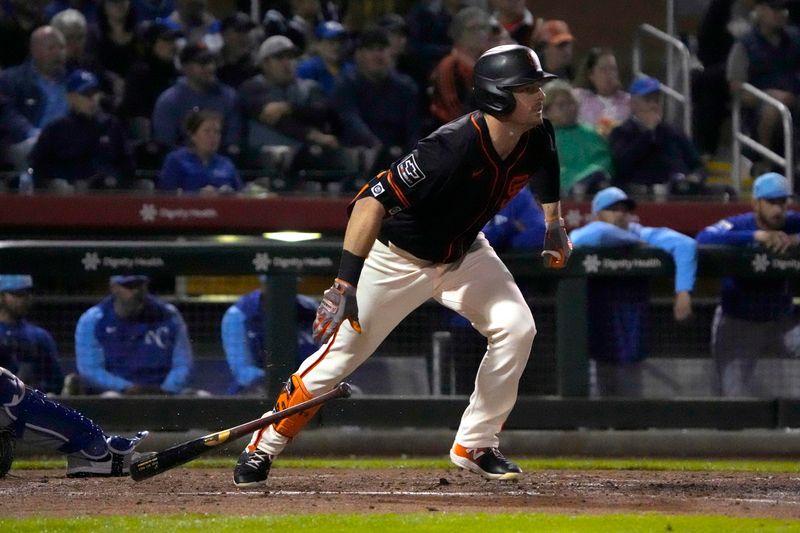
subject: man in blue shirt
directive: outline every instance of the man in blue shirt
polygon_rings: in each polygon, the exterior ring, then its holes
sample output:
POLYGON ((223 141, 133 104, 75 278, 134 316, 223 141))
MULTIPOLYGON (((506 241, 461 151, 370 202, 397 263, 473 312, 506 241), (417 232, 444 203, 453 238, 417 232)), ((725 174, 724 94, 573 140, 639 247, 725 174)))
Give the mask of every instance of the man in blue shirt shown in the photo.
POLYGON ((183 75, 176 83, 161 94, 156 102, 152 120, 154 140, 169 148, 175 147, 184 142, 183 122, 188 113, 194 109, 211 110, 220 114, 223 120, 222 145, 224 151, 236 151, 240 140, 241 128, 240 108, 237 94, 234 89, 219 82, 216 76, 216 56, 202 44, 189 44, 180 52, 180 62, 183 75))
POLYGON ((4 477, 13 463, 16 440, 23 440, 39 447, 65 454, 67 458, 67 477, 116 477, 128 475, 130 462, 138 456, 133 452, 138 443, 148 435, 147 431, 138 432, 132 439, 107 435, 96 423, 79 412, 50 399, 42 392, 28 386, 9 370, 0 365, 0 478, 4 477))
POLYGON ((106 396, 138 394, 185 394, 193 365, 193 357, 186 326, 180 313, 175 307, 148 293, 149 277, 141 275, 117 275, 110 278, 111 295, 84 313, 79 319, 75 333, 77 369, 89 392, 102 393, 106 396))
MULTIPOLYGON (((595 366, 593 389, 599 396, 642 396, 642 362, 647 355, 647 338, 649 299, 648 279, 627 278, 590 278, 588 285, 589 351, 595 366)), ((695 282, 697 266, 697 244, 695 240, 668 228, 646 227, 631 221, 631 214, 636 204, 620 188, 612 187, 601 190, 592 201, 592 213, 598 219, 570 233, 574 247, 616 247, 648 245, 665 250, 671 254, 675 263, 675 295, 673 314, 677 321, 686 320, 692 313, 691 293, 695 282)))
POLYGON ((30 386, 48 393, 61 393, 64 377, 55 342, 50 333, 25 319, 29 312, 32 304, 32 293, 33 283, 30 275, 0 275, 0 365, 26 381, 30 386))
MULTIPOLYGON (((777 357, 794 355, 798 348, 789 333, 797 324, 792 301, 793 295, 788 278, 745 278, 725 277, 722 283, 721 299, 712 326, 712 357, 714 358, 718 393, 725 396, 770 396, 769 388, 762 388, 755 378, 755 371, 759 357, 777 357)), ((753 187, 753 212, 728 217, 702 230, 697 236, 698 243, 750 247, 762 247, 773 253, 783 253, 800 245, 800 213, 787 210, 788 199, 792 196, 787 179, 773 171, 757 177, 753 187)))
MULTIPOLYGON (((265 341, 266 321, 270 319, 265 315, 265 306, 268 295, 266 284, 266 276, 261 276, 260 280, 262 287, 243 296, 227 310, 222 319, 221 328, 222 341, 228 363, 235 380, 229 392, 233 394, 250 393, 263 393, 265 378, 265 360, 270 353, 265 341)), ((311 338, 312 327, 318 304, 314 299, 301 295, 296 295, 298 317, 297 338, 297 364, 301 362, 319 347, 311 338)))

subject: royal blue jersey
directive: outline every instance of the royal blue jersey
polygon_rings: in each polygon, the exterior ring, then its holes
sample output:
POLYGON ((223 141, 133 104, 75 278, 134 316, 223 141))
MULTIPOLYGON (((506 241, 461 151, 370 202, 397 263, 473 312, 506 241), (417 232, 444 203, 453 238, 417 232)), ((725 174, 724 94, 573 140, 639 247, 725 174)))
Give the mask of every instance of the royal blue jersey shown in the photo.
POLYGON ((514 196, 484 227, 482 231, 494 249, 498 251, 542 249, 546 229, 543 212, 528 187, 524 187, 521 191, 514 196))
MULTIPOLYGON (((258 289, 243 296, 225 312, 221 326, 221 332, 223 345, 229 366, 239 388, 245 388, 265 379, 264 365, 267 349, 265 338, 266 327, 268 318, 264 312, 261 302, 262 289, 258 289)), ((311 338, 312 325, 316 314, 317 302, 308 296, 297 295, 298 328, 297 333, 298 362, 312 354, 318 347, 311 338)))
POLYGON ((120 318, 113 309, 113 297, 108 297, 87 311, 80 317, 76 330, 76 361, 79 373, 92 387, 102 390, 122 391, 133 385, 159 385, 164 392, 179 393, 187 386, 193 363, 191 348, 184 320, 176 307, 148 294, 142 310, 136 318, 129 320, 120 318))
POLYGON ((25 320, 20 320, 12 323, 0 322, 0 367, 4 367, 19 377, 31 387, 50 393, 60 393, 64 377, 55 342, 53 338, 47 331, 25 320))
MULTIPOLYGON (((727 277, 722 280, 721 306, 724 313, 735 318, 756 321, 770 321, 792 314, 792 293, 788 279, 769 277, 751 277, 743 278, 727 277)), ((725 218, 712 225, 705 228, 696 236, 699 244, 709 244, 756 247, 760 245, 755 241, 754 234, 759 229, 753 211, 725 218)), ((783 230, 788 234, 800 234, 800 213, 788 210, 783 230)))

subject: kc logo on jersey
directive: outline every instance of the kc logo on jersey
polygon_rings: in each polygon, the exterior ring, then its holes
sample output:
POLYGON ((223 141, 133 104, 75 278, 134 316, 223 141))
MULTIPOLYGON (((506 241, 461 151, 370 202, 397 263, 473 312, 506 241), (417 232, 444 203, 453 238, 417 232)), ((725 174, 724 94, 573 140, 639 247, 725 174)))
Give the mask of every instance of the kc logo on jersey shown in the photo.
POLYGON ((425 175, 419 167, 412 153, 397 164, 397 168, 398 174, 404 183, 410 188, 415 186, 426 177, 425 175))

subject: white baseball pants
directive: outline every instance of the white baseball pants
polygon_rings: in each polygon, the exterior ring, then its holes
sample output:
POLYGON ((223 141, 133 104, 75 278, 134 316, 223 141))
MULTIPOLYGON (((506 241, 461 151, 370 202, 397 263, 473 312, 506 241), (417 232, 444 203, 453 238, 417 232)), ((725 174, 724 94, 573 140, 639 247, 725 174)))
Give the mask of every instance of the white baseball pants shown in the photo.
MULTIPOLYGON (((362 334, 357 334, 346 320, 330 341, 305 360, 297 371, 309 393, 314 397, 330 390, 350 374, 371 355, 394 328, 413 310, 431 298, 467 318, 488 341, 487 350, 477 372, 474 391, 463 415, 455 440, 466 448, 497 447, 499 443, 498 435, 516 401, 519 380, 526 365, 536 331, 532 314, 512 276, 483 235, 479 234, 474 244, 462 260, 452 264, 433 263, 419 259, 397 247, 376 241, 367 258, 357 288, 357 297, 362 334)), ((271 428, 255 435, 251 444, 274 456, 281 452, 289 440, 271 428)))

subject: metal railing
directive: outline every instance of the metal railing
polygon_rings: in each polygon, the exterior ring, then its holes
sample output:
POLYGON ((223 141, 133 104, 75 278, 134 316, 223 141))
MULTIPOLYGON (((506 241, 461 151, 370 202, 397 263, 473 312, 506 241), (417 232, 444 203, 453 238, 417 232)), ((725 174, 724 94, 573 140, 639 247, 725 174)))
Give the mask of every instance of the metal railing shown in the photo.
POLYGON ((790 189, 794 191, 793 180, 794 167, 793 156, 793 130, 791 113, 787 106, 775 98, 748 83, 744 83, 739 91, 733 94, 732 126, 733 142, 733 164, 732 173, 737 192, 741 190, 742 157, 741 150, 743 144, 776 164, 784 167, 784 174, 790 185, 790 189), (741 131, 741 120, 742 92, 746 92, 766 104, 776 108, 781 115, 784 143, 784 157, 778 154, 764 145, 756 141, 741 131))
MULTIPOLYGON (((632 55, 634 77, 648 75, 642 71, 642 49, 641 40, 644 35, 652 37, 666 44, 669 50, 675 51, 680 55, 681 91, 676 90, 672 85, 662 83, 661 88, 662 92, 683 106, 683 128, 689 138, 692 138, 692 105, 690 83, 690 68, 691 56, 690 52, 684 43, 678 39, 660 30, 649 24, 641 24, 635 32, 632 55)), ((673 60, 667 59, 668 73, 673 60)))

